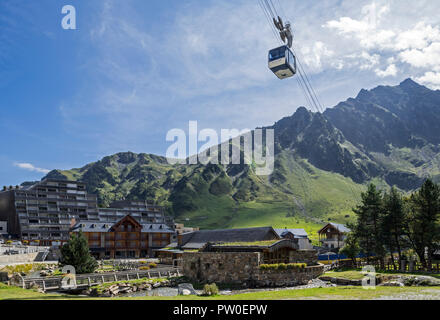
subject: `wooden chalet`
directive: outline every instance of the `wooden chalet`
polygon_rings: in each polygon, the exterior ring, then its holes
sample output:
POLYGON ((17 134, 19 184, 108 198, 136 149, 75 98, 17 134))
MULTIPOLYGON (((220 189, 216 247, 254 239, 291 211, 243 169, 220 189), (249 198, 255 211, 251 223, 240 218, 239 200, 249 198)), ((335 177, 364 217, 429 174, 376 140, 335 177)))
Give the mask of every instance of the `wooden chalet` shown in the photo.
POLYGON ((79 222, 72 228, 72 232, 77 232, 82 231, 87 238, 90 250, 93 255, 99 259, 108 258, 112 259, 127 258, 139 258, 152 256, 153 250, 165 247, 170 244, 174 231, 164 224, 141 224, 136 219, 129 215, 127 215, 115 224, 95 222, 79 222))

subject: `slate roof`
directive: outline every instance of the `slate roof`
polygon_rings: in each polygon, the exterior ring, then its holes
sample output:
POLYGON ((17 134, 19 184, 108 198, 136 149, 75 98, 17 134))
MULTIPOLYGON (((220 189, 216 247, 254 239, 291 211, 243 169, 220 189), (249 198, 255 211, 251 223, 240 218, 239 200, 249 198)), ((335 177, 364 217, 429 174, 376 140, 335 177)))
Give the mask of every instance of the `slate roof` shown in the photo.
POLYGON ((342 224, 332 223, 328 223, 327 225, 322 228, 322 229, 317 232, 320 233, 329 225, 330 225, 337 229, 339 232, 344 233, 348 233, 352 231, 344 225, 342 224))
POLYGON ((174 232, 171 228, 164 224, 142 224, 142 232, 149 233, 174 233, 174 232))
POLYGON ((343 224, 329 223, 332 225, 341 232, 345 233, 349 233, 351 230, 344 225, 343 224))
POLYGON ((296 238, 308 238, 308 236, 307 232, 303 229, 289 229, 285 228, 287 229, 274 229, 280 237, 284 237, 287 233, 292 233, 295 237, 296 238))
POLYGON ((72 231, 77 232, 81 231, 84 232, 102 232, 107 233, 105 232, 110 232, 110 230, 114 224, 110 223, 90 222, 78 222, 72 229, 72 231))
POLYGON ((209 242, 213 243, 217 242, 252 242, 270 240, 280 239, 279 235, 275 231, 272 227, 264 227, 260 228, 231 229, 219 230, 206 230, 187 233, 182 235, 182 249, 201 249, 209 242))
MULTIPOLYGON (((105 223, 97 222, 92 222, 86 221, 88 222, 78 222, 72 229, 73 232, 79 232, 80 229, 84 232, 99 232, 106 233, 111 232, 112 227, 116 224, 108 222, 105 223)), ((142 232, 147 233, 175 233, 171 228, 164 224, 142 224, 142 232)))

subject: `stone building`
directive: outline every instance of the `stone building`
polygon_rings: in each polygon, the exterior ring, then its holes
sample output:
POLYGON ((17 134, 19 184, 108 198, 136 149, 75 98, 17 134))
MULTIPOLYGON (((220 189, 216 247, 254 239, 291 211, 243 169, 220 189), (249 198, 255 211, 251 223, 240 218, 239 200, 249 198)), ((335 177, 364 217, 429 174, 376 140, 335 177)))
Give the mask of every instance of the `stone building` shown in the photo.
POLYGON ((316 250, 299 250, 297 241, 288 239, 259 242, 252 244, 232 243, 208 244, 198 252, 183 252, 183 271, 185 276, 195 281, 205 283, 218 283, 242 285, 250 287, 274 287, 302 285, 324 273, 324 266, 318 263, 318 258, 316 250), (285 269, 262 268, 262 264, 281 264, 286 264, 285 269), (305 263, 307 267, 287 266, 293 263, 305 263))
POLYGON ((281 239, 272 227, 262 227, 258 228, 227 229, 221 230, 207 230, 197 231, 180 235, 178 235, 178 242, 174 245, 181 250, 197 250, 203 248, 208 243, 231 242, 253 242, 260 241, 277 240, 281 239))

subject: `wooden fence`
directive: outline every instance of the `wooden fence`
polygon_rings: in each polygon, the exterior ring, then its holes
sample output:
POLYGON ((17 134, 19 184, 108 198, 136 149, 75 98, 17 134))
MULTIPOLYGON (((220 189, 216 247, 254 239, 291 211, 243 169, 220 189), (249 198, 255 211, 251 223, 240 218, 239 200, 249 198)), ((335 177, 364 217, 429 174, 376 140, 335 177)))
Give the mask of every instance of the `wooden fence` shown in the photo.
POLYGON ((368 265, 372 265, 378 271, 400 272, 403 273, 425 273, 440 274, 440 263, 433 263, 431 269, 427 270, 421 263, 415 261, 403 262, 400 266, 396 261, 396 265, 389 262, 385 263, 382 267, 377 261, 369 263, 365 261, 363 261, 355 266, 353 264, 351 261, 342 261, 336 265, 339 267, 350 267, 348 268, 357 267, 363 267, 368 265))
POLYGON ((19 275, 14 275, 13 280, 11 284, 25 289, 29 289, 36 286, 42 289, 44 292, 49 291, 69 291, 73 290, 86 289, 93 286, 121 281, 126 281, 144 279, 166 278, 181 277, 180 269, 171 269, 169 270, 140 271, 132 272, 108 273, 101 274, 79 275, 68 275, 64 277, 49 277, 29 278, 25 278, 19 275))

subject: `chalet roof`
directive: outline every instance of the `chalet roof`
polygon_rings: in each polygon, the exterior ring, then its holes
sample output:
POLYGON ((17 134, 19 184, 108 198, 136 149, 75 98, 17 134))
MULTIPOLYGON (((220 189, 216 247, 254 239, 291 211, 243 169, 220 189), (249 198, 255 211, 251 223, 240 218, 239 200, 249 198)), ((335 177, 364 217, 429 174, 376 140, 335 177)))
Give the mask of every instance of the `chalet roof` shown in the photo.
MULTIPOLYGON (((72 229, 73 232, 78 232, 80 231, 87 232, 106 233, 111 232, 113 227, 119 223, 114 224, 109 222, 104 223, 100 222, 89 222, 91 221, 83 222, 79 221, 72 229)), ((143 233, 175 233, 171 228, 164 224, 141 224, 143 233)))
POLYGON ((142 224, 142 232, 149 233, 174 233, 174 231, 168 226, 164 224, 142 224))
POLYGON ((342 224, 332 223, 328 223, 328 224, 324 226, 321 230, 318 231, 318 233, 322 233, 322 231, 323 231, 330 226, 334 227, 336 229, 340 232, 343 233, 348 233, 352 231, 344 225, 342 224))
POLYGON ((283 237, 289 233, 293 234, 295 237, 296 238, 308 238, 308 236, 307 232, 303 229, 290 229, 284 228, 286 229, 274 229, 279 236, 282 237, 283 237))
POLYGON ((113 225, 113 223, 108 223, 92 222, 86 221, 88 222, 78 222, 72 229, 73 232, 80 232, 78 231, 87 232, 104 232, 102 233, 110 232, 113 225))
POLYGON ((270 240, 280 239, 279 235, 275 231, 272 227, 263 227, 259 228, 230 229, 220 230, 210 230, 196 231, 189 233, 182 234, 182 249, 201 249, 209 242, 214 243, 229 242, 227 243, 236 242, 252 242, 270 240))

